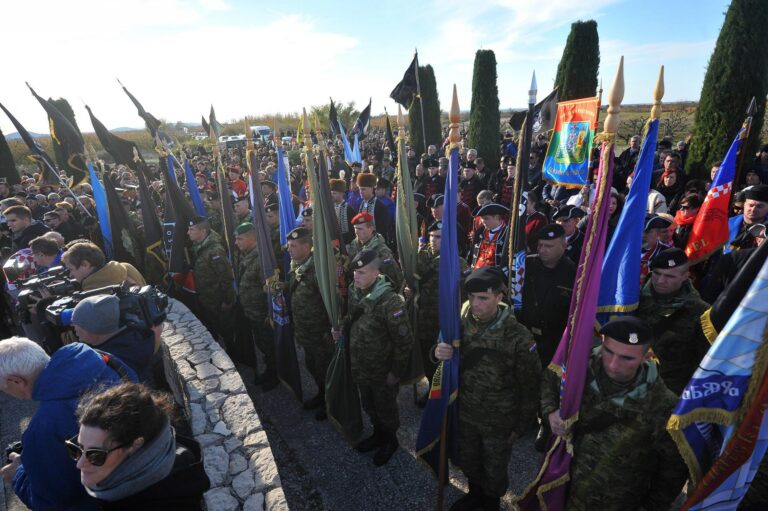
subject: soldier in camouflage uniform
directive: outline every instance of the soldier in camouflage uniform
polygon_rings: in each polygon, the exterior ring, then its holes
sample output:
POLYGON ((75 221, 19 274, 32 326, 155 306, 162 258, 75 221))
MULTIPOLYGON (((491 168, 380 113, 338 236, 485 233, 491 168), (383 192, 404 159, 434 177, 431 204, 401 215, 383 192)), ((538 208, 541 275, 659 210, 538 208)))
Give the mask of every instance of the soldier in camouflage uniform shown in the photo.
MULTIPOLYGON (((417 325, 416 332, 421 349, 424 372, 429 381, 430 386, 437 365, 433 362, 432 352, 439 335, 438 298, 438 279, 442 221, 435 221, 428 229, 430 243, 419 249, 417 256, 417 271, 415 276, 418 284, 417 307, 417 325)), ((429 394, 429 390, 417 400, 417 405, 422 408, 426 405, 429 394)), ((460 268, 463 276, 469 267, 463 258, 459 258, 460 268)), ((413 291, 406 287, 405 292, 408 297, 413 291)))
MULTIPOLYGON (((386 244, 384 237, 375 231, 374 219, 372 214, 363 212, 353 217, 352 222, 355 233, 355 238, 347 247, 347 252, 350 260, 364 250, 370 250, 376 252, 381 262, 381 273, 389 279, 395 291, 399 292, 402 286, 404 279, 402 272, 392 252, 386 244)), ((347 267, 348 272, 352 271, 353 267, 347 267)))
MULTIPOLYGON (((481 267, 467 277, 464 287, 469 297, 462 307, 461 316, 463 333, 460 346, 459 419, 459 447, 460 465, 468 480, 470 492, 454 503, 450 510, 499 510, 500 498, 506 493, 509 482, 507 468, 510 459, 512 443, 535 425, 541 367, 537 354, 531 351, 533 339, 529 331, 518 323, 512 310, 502 302, 505 277, 500 269, 493 267, 481 267)), ((447 342, 437 344, 434 353, 438 360, 449 360, 453 354, 453 347, 447 342)))
POLYGON ((673 248, 662 251, 649 262, 651 277, 642 289, 637 313, 637 317, 647 322, 653 330, 654 340, 652 347, 655 356, 659 358, 661 374, 668 388, 679 396, 711 345, 701 333, 700 315, 710 307, 700 297, 689 280, 689 265, 687 257, 681 249, 673 248))
POLYGON ((247 195, 240 196, 234 199, 233 206, 235 214, 236 225, 239 225, 245 223, 250 223, 252 220, 252 214, 250 208, 249 196, 247 195))
POLYGON ((264 284, 260 259, 257 248, 256 227, 251 223, 243 223, 235 229, 235 244, 239 250, 238 273, 238 289, 240 305, 246 318, 250 324, 254 342, 259 351, 263 352, 266 368, 264 372, 256 375, 255 384, 261 384, 264 391, 268 391, 272 389, 278 384, 274 332, 268 321, 267 315, 269 310, 268 296, 264 289, 264 284))
POLYGON ((280 242, 280 228, 279 205, 276 201, 265 205, 265 216, 270 232, 270 239, 278 268, 282 275, 284 267, 283 248, 280 242))
POLYGON ((231 343, 231 338, 233 332, 231 322, 228 317, 235 304, 235 294, 233 284, 233 270, 224 247, 218 234, 212 230, 206 217, 197 217, 190 222, 188 229, 188 236, 192 242, 193 268, 198 301, 203 315, 202 320, 215 338, 218 334, 223 340, 225 346, 231 343))
POLYGON ((207 199, 205 202, 206 210, 208 214, 208 220, 212 230, 217 233, 222 234, 222 230, 221 205, 218 192, 209 192, 207 195, 207 199))
POLYGON ((288 251, 292 259, 289 286, 295 341, 304 348, 306 366, 318 387, 318 395, 304 403, 304 408, 308 410, 319 408, 315 419, 322 420, 326 419, 325 394, 325 379, 327 370, 334 351, 334 343, 330 334, 330 324, 318 285, 312 252, 312 236, 310 231, 303 227, 299 227, 288 233, 287 239, 288 251))
POLYGON ((572 428, 568 428, 559 416, 560 396, 560 377, 551 370, 545 372, 542 383, 541 408, 554 434, 563 437, 570 435, 573 447, 567 506, 568 511, 590 510, 611 511, 628 510, 667 511, 682 489, 687 477, 687 468, 666 428, 666 423, 677 401, 677 396, 666 387, 659 373, 659 367, 649 350, 653 334, 646 322, 634 317, 622 317, 605 324, 602 329, 602 345, 593 350, 589 363, 587 378, 578 418, 572 428))
MULTIPOLYGON (((381 261, 375 251, 365 250, 356 255, 351 263, 354 273, 354 288, 350 292, 348 312, 342 328, 349 331, 349 340, 352 374, 358 386, 363 408, 370 418, 374 429, 371 436, 357 444, 356 449, 360 452, 368 452, 378 448, 374 456, 374 464, 378 466, 386 464, 399 446, 396 434, 400 424, 396 398, 399 390, 399 379, 408 372, 409 357, 413 340, 403 297, 397 293, 389 282, 380 272, 381 261)), ((334 341, 339 339, 340 332, 333 330, 334 341)))

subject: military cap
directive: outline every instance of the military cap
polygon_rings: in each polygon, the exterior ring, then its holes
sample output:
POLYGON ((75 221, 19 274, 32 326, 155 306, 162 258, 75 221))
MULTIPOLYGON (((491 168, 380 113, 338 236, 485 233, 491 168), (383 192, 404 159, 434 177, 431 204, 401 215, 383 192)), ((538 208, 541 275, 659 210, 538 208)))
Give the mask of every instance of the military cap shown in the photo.
POLYGON ((356 178, 356 182, 359 187, 367 187, 374 188, 377 182, 377 178, 374 174, 366 173, 359 173, 356 178))
POLYGON ((375 218, 371 214, 366 212, 362 212, 354 216, 351 221, 353 225, 357 225, 367 223, 373 223, 375 218))
POLYGON ((413 196, 419 203, 420 203, 425 201, 426 199, 425 195, 421 193, 415 192, 414 191, 413 196))
POLYGON ((195 216, 190 220, 189 225, 190 226, 196 226, 208 222, 208 218, 204 216, 195 216))
POLYGON ((430 208, 436 208, 444 205, 445 196, 442 194, 436 194, 438 195, 433 195, 427 202, 427 206, 430 208))
POLYGON ((672 223, 667 219, 657 215, 647 215, 644 227, 644 232, 647 232, 652 229, 664 229, 669 227, 672 223))
POLYGON ((376 187, 379 188, 383 188, 388 189, 391 184, 387 179, 381 178, 377 181, 376 187))
POLYGON ((231 165, 226 167, 226 170, 230 172, 238 172, 238 174, 241 170, 239 166, 235 165, 231 165))
POLYGON ((218 200, 219 198, 219 193, 215 191, 211 191, 206 193, 207 197, 209 201, 218 200))
POLYGON ((557 220, 562 219, 566 220, 571 219, 578 219, 583 218, 586 214, 582 209, 572 205, 565 205, 557 209, 553 217, 553 220, 557 220))
POLYGON ((499 268, 491 266, 485 266, 473 271, 466 279, 464 285, 464 290, 468 293, 492 292, 497 292, 503 289, 506 278, 504 274, 499 268))
POLYGON ((754 237, 766 238, 766 224, 754 224, 748 228, 748 233, 754 237))
POLYGON ((509 209, 501 204, 490 202, 477 209, 475 216, 481 216, 479 217, 490 215, 504 215, 509 213, 509 209))
POLYGON ((440 157, 438 160, 440 166, 448 166, 449 161, 447 157, 440 157))
POLYGON ((243 201, 249 201, 250 198, 248 194, 244 194, 244 195, 235 197, 233 203, 235 203, 243 201))
POLYGON ((265 212, 269 213, 270 212, 275 212, 279 211, 279 204, 276 202, 269 202, 265 207, 265 212))
POLYGON ((249 222, 244 222, 237 226, 234 230, 235 235, 241 235, 255 230, 255 226, 253 223, 249 222))
POLYGON ((563 227, 557 223, 553 223, 544 226, 537 231, 536 236, 537 240, 551 240, 555 239, 564 238, 566 233, 563 227))
POLYGON ((274 190, 277 190, 278 186, 277 183, 274 182, 268 179, 265 179, 258 184, 262 185, 266 185, 270 187, 274 190))
POLYGON ((309 217, 313 216, 313 208, 310 206, 301 211, 301 216, 304 217, 309 217))
POLYGON ((437 231, 442 229, 442 224, 443 224, 442 220, 437 220, 430 225, 427 230, 429 232, 437 231))
POLYGON ((653 334, 652 330, 648 324, 636 317, 630 316, 622 316, 610 321, 603 326, 600 331, 601 335, 611 338, 623 344, 636 345, 646 345, 652 343, 653 339, 653 334))
POLYGON ((376 251, 372 250, 363 250, 354 257, 351 262, 351 267, 354 269, 358 269, 363 267, 379 259, 376 251))
POLYGON ((287 234, 287 240, 311 239, 312 234, 310 230, 304 227, 299 226, 294 229, 287 234))
POLYGON ((758 184, 759 185, 754 185, 744 189, 744 198, 758 201, 763 202, 768 202, 768 185, 758 184))
POLYGON ((678 248, 670 248, 660 252, 650 260, 649 267, 651 270, 658 269, 669 269, 678 267, 688 263, 688 257, 682 249, 678 248))
POLYGON ((346 182, 342 179, 330 179, 330 187, 331 191, 335 191, 340 193, 344 193, 347 189, 346 182))

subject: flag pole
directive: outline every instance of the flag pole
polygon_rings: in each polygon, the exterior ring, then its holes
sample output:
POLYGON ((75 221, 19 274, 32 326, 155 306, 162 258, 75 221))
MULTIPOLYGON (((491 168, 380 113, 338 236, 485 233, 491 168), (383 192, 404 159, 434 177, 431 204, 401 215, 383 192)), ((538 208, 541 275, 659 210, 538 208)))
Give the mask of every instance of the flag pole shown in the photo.
MULTIPOLYGON (((744 136, 745 141, 739 151, 739 153, 736 170, 733 184, 737 186, 740 182, 741 174, 744 160, 744 156, 748 150, 747 145, 748 139, 750 135, 753 117, 756 110, 756 103, 755 98, 753 95, 746 112, 746 130, 744 136)), ((731 201, 734 201, 735 194, 731 193, 731 201)))
POLYGON ((416 65, 414 69, 417 88, 417 95, 419 99, 420 104, 421 124, 424 147, 424 152, 427 153, 427 145, 425 125, 423 104, 423 100, 420 88, 419 73, 418 52, 416 48, 415 53, 415 59, 416 65))

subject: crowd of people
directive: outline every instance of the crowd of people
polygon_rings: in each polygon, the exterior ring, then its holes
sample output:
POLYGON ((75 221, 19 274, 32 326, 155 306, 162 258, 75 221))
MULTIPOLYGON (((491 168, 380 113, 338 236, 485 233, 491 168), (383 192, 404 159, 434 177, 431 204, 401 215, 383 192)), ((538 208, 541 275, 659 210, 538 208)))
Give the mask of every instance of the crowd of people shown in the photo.
MULTIPOLYGON (((535 141, 527 170, 525 224, 527 259, 521 309, 513 310, 507 302, 511 201, 513 197, 517 146, 512 132, 503 134, 499 161, 485 161, 463 138, 456 212, 462 288, 459 413, 460 465, 469 482, 469 491, 451 510, 496 509, 509 484, 507 473, 512 444, 538 426, 535 447, 542 452, 552 436, 572 435, 575 455, 568 496, 568 509, 667 509, 684 487, 688 470, 664 428, 671 410, 710 345, 699 320, 765 239, 768 197, 768 145, 745 168, 743 183, 735 183, 728 244, 708 260, 691 266, 684 249, 712 181, 693 178, 685 173, 686 144, 659 141, 643 233, 642 263, 637 276, 643 286, 636 316, 609 321, 597 334, 577 430, 559 418, 559 378, 548 368, 565 328, 592 198, 589 193, 544 181, 541 170, 547 140, 535 141)), ((191 219, 187 228, 190 263, 196 283, 195 310, 202 322, 236 361, 257 367, 256 383, 266 393, 279 384, 274 335, 270 321, 270 291, 263 278, 258 229, 251 207, 263 208, 276 261, 287 252, 292 263, 277 285, 289 294, 294 337, 319 392, 302 406, 326 420, 325 379, 337 339, 348 336, 353 378, 374 432, 354 446, 359 452, 373 452, 373 464, 384 466, 399 447, 398 390, 409 374, 412 350, 419 350, 425 376, 431 382, 440 361, 452 358, 453 345, 439 343, 438 281, 448 160, 436 144, 420 155, 411 147, 404 156, 411 171, 419 236, 415 289, 404 280, 395 233, 396 202, 404 199, 397 178, 397 153, 381 130, 372 130, 361 143, 362 162, 347 164, 340 138, 321 139, 335 213, 347 257, 340 260, 350 288, 345 293, 346 313, 340 326, 333 329, 320 290, 313 252, 313 202, 307 193, 305 165, 286 156, 298 142, 257 143, 252 172, 265 203, 255 203, 248 190, 249 170, 243 148, 222 148, 222 164, 202 148, 185 148, 182 156, 192 163, 197 190, 208 214, 191 219), (277 168, 288 168, 296 227, 281 245, 277 168), (233 212, 222 212, 221 194, 230 195, 233 212), (232 233, 224 232, 224 215, 236 218, 232 233), (218 188, 216 172, 224 172, 228 189, 218 188), (237 248, 230 254, 227 239, 237 248)), ((120 327, 117 297, 98 295, 81 300, 71 316, 75 334, 55 347, 16 337, 0 342, 0 389, 16 397, 42 402, 23 439, 24 451, 1 470, 30 509, 81 508, 77 502, 100 503, 107 509, 150 509, 145 502, 169 502, 188 510, 207 487, 198 445, 173 432, 167 399, 148 390, 157 363, 160 327, 132 332, 120 327), (98 382, 108 389, 78 398, 98 382)), ((62 264, 84 290, 126 282, 143 286, 149 278, 127 262, 106 259, 91 186, 85 182, 70 188, 40 183, 39 176, 25 175, 18 186, 0 182, 0 207, 6 228, 0 241, 6 257, 27 251, 30 273, 40 275, 62 264)), ((117 165, 102 177, 112 180, 139 234, 143 230, 141 208, 156 208, 162 219, 165 206, 163 167, 148 166, 153 205, 139 202, 137 171, 117 165)), ((639 135, 616 157, 610 201, 609 238, 613 235, 640 151, 639 135)), ((34 339, 36 305, 24 333, 34 339)), ((753 495, 746 500, 765 503, 765 495, 753 495)), ((180 168, 175 178, 183 185, 186 176, 180 168)), ((417 401, 425 407, 428 392, 417 401)), ((712 178, 721 163, 712 163, 712 178)))

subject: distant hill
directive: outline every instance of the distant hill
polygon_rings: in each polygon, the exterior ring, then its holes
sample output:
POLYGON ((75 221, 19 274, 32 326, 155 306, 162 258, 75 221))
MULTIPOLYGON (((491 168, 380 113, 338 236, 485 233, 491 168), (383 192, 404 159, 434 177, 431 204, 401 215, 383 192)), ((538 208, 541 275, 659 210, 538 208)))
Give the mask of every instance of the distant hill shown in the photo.
MULTIPOLYGON (((14 132, 5 136, 6 140, 10 141, 15 140, 21 140, 21 136, 18 132, 14 132)), ((34 138, 43 138, 51 136, 48 134, 42 134, 33 132, 29 132, 30 135, 34 138)))
POLYGON ((122 127, 121 127, 110 130, 112 132, 126 132, 139 131, 145 129, 143 128, 122 127))

